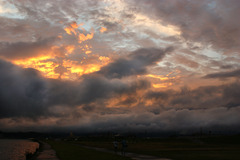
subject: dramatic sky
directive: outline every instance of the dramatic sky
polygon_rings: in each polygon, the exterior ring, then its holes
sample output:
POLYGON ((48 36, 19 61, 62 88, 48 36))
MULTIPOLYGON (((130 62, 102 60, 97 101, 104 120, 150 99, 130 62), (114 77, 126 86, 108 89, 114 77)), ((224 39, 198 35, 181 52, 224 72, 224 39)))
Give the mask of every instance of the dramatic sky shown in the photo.
POLYGON ((40 131, 73 130, 81 132, 95 131, 178 131, 182 133, 201 128, 215 129, 225 131, 240 131, 240 22, 238 18, 240 14, 240 0, 50 0, 0 0, 0 129, 4 131, 40 131))

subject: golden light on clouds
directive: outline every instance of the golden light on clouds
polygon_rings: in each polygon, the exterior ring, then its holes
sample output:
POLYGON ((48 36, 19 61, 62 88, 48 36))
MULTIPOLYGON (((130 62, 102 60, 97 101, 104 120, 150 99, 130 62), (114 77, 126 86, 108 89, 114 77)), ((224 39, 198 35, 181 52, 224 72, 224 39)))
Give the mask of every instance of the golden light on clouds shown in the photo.
POLYGON ((67 34, 72 35, 72 34, 77 35, 77 30, 75 29, 78 29, 81 25, 82 27, 83 23, 79 24, 75 23, 77 22, 72 22, 69 26, 64 28, 64 30, 65 30, 67 34))
POLYGON ((78 48, 82 48, 81 49, 85 54, 89 54, 92 53, 91 48, 92 50, 92 46, 90 45, 85 44, 87 45, 82 45, 78 48))
POLYGON ((69 69, 70 73, 75 73, 79 76, 84 75, 82 74, 87 74, 98 71, 103 66, 100 64, 88 64, 82 65, 84 64, 78 64, 69 60, 64 60, 63 65, 64 67, 69 69))
POLYGON ((109 57, 101 56, 100 55, 99 60, 100 60, 105 63, 107 63, 111 60, 110 59, 109 57))
POLYGON ((173 83, 160 83, 156 84, 152 84, 153 87, 156 88, 165 88, 169 87, 173 85, 173 83))
POLYGON ((163 81, 165 80, 169 80, 171 78, 171 79, 175 77, 167 77, 162 75, 157 75, 149 74, 145 76, 148 76, 146 77, 156 78, 163 81))
POLYGON ((78 62, 67 60, 63 60, 62 64, 60 65, 49 60, 53 57, 47 56, 43 56, 41 57, 32 58, 25 60, 19 60, 13 61, 13 63, 20 66, 24 68, 33 68, 40 71, 42 75, 48 78, 59 79, 57 78, 66 79, 71 79, 73 80, 77 78, 82 75, 92 73, 100 70, 100 68, 106 65, 111 61, 108 57, 101 56, 97 59, 99 62, 96 61, 95 63, 87 64, 79 64, 78 62))
POLYGON ((63 29, 65 30, 67 34, 72 35, 72 33, 76 35, 76 32, 74 28, 70 27, 67 27, 63 29))
POLYGON ((45 77, 57 79, 59 75, 59 74, 54 72, 54 68, 56 67, 56 64, 50 61, 46 61, 51 58, 53 57, 49 56, 40 56, 42 57, 29 58, 31 59, 17 60, 13 61, 13 63, 20 66, 24 68, 33 68, 40 71, 45 77))
POLYGON ((94 34, 93 30, 90 34, 84 35, 83 33, 79 33, 78 38, 78 42, 81 43, 88 40, 92 39, 94 35, 94 34))
POLYGON ((181 72, 177 70, 172 72, 171 72, 165 75, 159 75, 149 74, 144 76, 150 78, 152 83, 152 87, 157 89, 166 88, 170 87, 177 83, 181 77, 179 74, 181 72))
POLYGON ((49 60, 53 57, 47 56, 43 56, 41 57, 32 58, 25 60, 19 60, 13 61, 13 63, 20 66, 24 68, 33 68, 41 72, 43 76, 47 77, 48 78, 59 79, 57 78, 65 79, 69 79, 74 80, 83 75, 86 74, 92 73, 100 70, 100 68, 106 65, 111 61, 108 57, 101 56, 97 59, 99 62, 96 61, 95 63, 87 64, 79 64, 78 62, 67 60, 63 60, 62 64, 55 63, 49 60))
MULTIPOLYGON (((20 66, 24 68, 33 68, 41 72, 44 77, 56 79, 60 78, 65 79, 75 80, 80 76, 98 71, 99 71, 101 67, 106 65, 110 62, 110 58, 106 56, 100 56, 96 54, 92 54, 92 47, 88 40, 92 39, 94 36, 94 31, 95 30, 91 29, 90 33, 86 34, 82 33, 77 29, 84 24, 78 24, 75 22, 73 22, 63 29, 68 35, 76 37, 76 41, 79 44, 57 45, 53 45, 49 50, 43 51, 45 55, 37 56, 33 58, 25 59, 21 59, 13 61, 13 63, 20 66), (83 54, 83 58, 75 60, 68 57, 74 54, 83 54)), ((61 40, 64 40, 65 36, 61 36, 61 40)), ((102 28, 103 31, 107 29, 102 28)), ((83 29, 84 33, 86 31, 83 29)))
POLYGON ((103 27, 100 28, 102 29, 98 30, 102 33, 103 33, 108 30, 106 29, 108 28, 103 27))
POLYGON ((91 33, 89 33, 85 35, 84 33, 79 33, 81 32, 77 29, 84 24, 83 23, 79 24, 75 23, 77 22, 72 22, 70 25, 64 28, 65 32, 69 35, 73 35, 73 33, 76 37, 77 36, 79 44, 80 43, 81 43, 88 40, 92 39, 94 35, 94 31, 92 28, 90 32, 91 33))
MULTIPOLYGON (((130 107, 134 107, 138 102, 138 100, 136 100, 135 101, 134 96, 130 95, 123 95, 116 97, 112 98, 108 101, 106 103, 106 107, 111 108, 121 108, 125 107, 129 108, 130 107), (126 103, 127 103, 129 104, 127 106, 126 103), (131 102, 129 103, 127 102, 131 102)), ((135 93, 138 94, 140 93, 135 93)))
POLYGON ((69 45, 65 47, 65 51, 66 50, 68 54, 70 54, 75 50, 75 46, 73 45, 69 45))

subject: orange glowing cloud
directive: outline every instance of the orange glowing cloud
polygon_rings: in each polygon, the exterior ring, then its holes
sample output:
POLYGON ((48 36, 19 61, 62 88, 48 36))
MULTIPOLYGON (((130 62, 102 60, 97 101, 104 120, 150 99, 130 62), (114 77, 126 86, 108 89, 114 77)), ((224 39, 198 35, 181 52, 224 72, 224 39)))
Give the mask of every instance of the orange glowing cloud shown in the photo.
POLYGON ((101 56, 100 55, 99 60, 102 60, 100 61, 104 62, 108 63, 110 60, 110 58, 109 57, 101 56))
POLYGON ((67 34, 71 35, 73 34, 77 36, 78 38, 78 42, 81 43, 84 41, 86 41, 93 38, 94 34, 94 30, 92 29, 90 34, 84 35, 86 34, 81 33, 80 34, 78 30, 77 30, 79 26, 80 26, 84 24, 79 24, 79 25, 75 22, 71 23, 68 27, 66 27, 63 29, 65 30, 67 34))
MULTIPOLYGON (((160 75, 155 75, 149 74, 145 76, 149 77, 154 78, 164 81, 165 80, 169 80, 170 78, 170 77, 164 77, 166 76, 160 75)), ((172 78, 173 78, 175 77, 171 77, 172 78)))
POLYGON ((72 33, 76 35, 77 34, 75 30, 76 29, 74 29, 70 27, 67 27, 63 29, 65 30, 67 34, 72 35, 72 33))
MULTIPOLYGON (((114 108, 127 107, 131 107, 135 106, 138 102, 137 100, 135 101, 130 102, 130 103, 128 102, 135 98, 136 95, 132 96, 134 95, 121 95, 116 98, 109 99, 106 103, 106 107, 110 108, 114 108), (125 104, 128 103, 128 105, 125 104)), ((139 94, 137 93, 136 93, 137 95, 139 94)))
POLYGON ((64 60, 63 65, 64 67, 69 68, 69 69, 71 73, 75 73, 79 76, 80 76, 84 74, 88 74, 94 72, 99 71, 102 65, 98 64, 92 64, 80 65, 73 62, 69 60, 64 60))
POLYGON ((92 33, 85 35, 82 33, 81 32, 78 36, 78 42, 81 43, 84 41, 88 40, 93 38, 94 34, 94 32, 90 32, 92 33))
POLYGON ((93 52, 91 50, 92 46, 90 45, 86 45, 88 44, 84 45, 80 47, 85 54, 89 54, 93 52))
MULTIPOLYGON (((77 39, 79 44, 81 44, 86 41, 92 39, 94 36, 94 31, 95 30, 91 29, 91 32, 85 35, 84 33, 80 33, 80 32, 81 31, 77 30, 79 26, 83 25, 84 24, 79 24, 79 25, 75 22, 72 23, 67 27, 63 29, 65 30, 67 34, 71 35, 75 34, 74 35, 77 39)), ((91 50, 92 46, 88 44, 83 44, 85 45, 81 45, 77 46, 86 54, 89 54, 93 52, 91 50)), ((66 48, 68 54, 70 54, 74 51, 76 47, 75 47, 72 45, 65 47, 65 50, 66 48)), ((84 28, 81 29, 84 31, 84 28)))
POLYGON ((65 51, 66 50, 68 54, 70 54, 75 50, 75 46, 73 45, 69 45, 65 47, 65 51))
POLYGON ((98 30, 102 33, 103 33, 108 30, 106 29, 108 28, 103 27, 100 28, 102 29, 98 30))
POLYGON ((181 72, 177 70, 172 72, 171 72, 166 75, 157 75, 149 74, 144 76, 151 78, 152 83, 152 87, 155 88, 166 88, 172 86, 178 82, 178 80, 182 77, 179 75, 175 75, 180 73, 181 72))
POLYGON ((41 57, 32 58, 25 60, 17 60, 13 62, 15 64, 20 66, 24 68, 33 68, 40 71, 42 75, 48 78, 59 79, 57 78, 66 79, 70 79, 74 80, 83 75, 86 74, 92 73, 100 70, 102 66, 106 65, 110 62, 108 57, 104 57, 102 56, 99 60, 101 61, 97 63, 97 62, 89 64, 78 64, 78 62, 76 62, 69 60, 63 60, 63 62, 61 65, 48 60, 53 58, 55 57, 47 56, 43 56, 41 57), (64 71, 61 70, 65 69, 64 70, 64 71))
POLYGON ((72 22, 69 26, 64 28, 64 30, 65 30, 67 34, 72 35, 72 34, 77 35, 77 33, 76 29, 83 25, 82 23, 80 24, 75 23, 77 22, 72 22))
POLYGON ((33 68, 40 71, 43 75, 44 76, 48 78, 54 78, 54 79, 58 78, 59 74, 58 74, 54 72, 54 69, 56 66, 57 65, 52 62, 46 61, 51 58, 53 57, 49 56, 41 56, 39 57, 32 58, 21 60, 17 60, 13 61, 13 63, 20 66, 24 68, 33 68))
MULTIPOLYGON (((73 22, 64 29, 68 35, 72 35, 76 37, 79 45, 70 44, 66 45, 54 45, 44 52, 44 55, 37 56, 33 58, 26 59, 16 60, 12 62, 24 68, 33 68, 41 72, 43 76, 47 78, 51 78, 55 79, 59 78, 64 79, 70 79, 74 80, 83 75, 99 71, 102 66, 106 65, 110 62, 110 58, 104 56, 88 55, 92 53, 92 47, 87 41, 94 37, 94 32, 93 28, 89 34, 81 33, 78 29, 82 24, 78 24, 75 22, 73 22), (75 50, 80 50, 87 56, 83 60, 79 61, 69 60, 68 57, 73 54, 75 50)), ((61 34, 59 37, 60 39, 65 38, 61 34)), ((106 31, 106 28, 102 28, 102 31, 106 31)))
POLYGON ((165 88, 169 87, 173 85, 173 83, 161 83, 157 84, 153 84, 151 85, 155 88, 165 88))
MULTIPOLYGON (((100 70, 101 68, 102 67, 108 64, 110 61, 108 57, 101 56, 98 58, 100 61, 101 62, 97 61, 93 62, 89 64, 80 63, 82 64, 80 64, 77 62, 72 61, 68 60, 63 60, 63 64, 62 65, 66 68, 68 68, 68 72, 67 72, 64 74, 63 74, 62 78, 67 79, 75 79, 82 75, 92 73, 100 70), (104 59, 105 60, 100 60, 100 59, 104 59)), ((87 60, 86 58, 85 60, 87 60)))

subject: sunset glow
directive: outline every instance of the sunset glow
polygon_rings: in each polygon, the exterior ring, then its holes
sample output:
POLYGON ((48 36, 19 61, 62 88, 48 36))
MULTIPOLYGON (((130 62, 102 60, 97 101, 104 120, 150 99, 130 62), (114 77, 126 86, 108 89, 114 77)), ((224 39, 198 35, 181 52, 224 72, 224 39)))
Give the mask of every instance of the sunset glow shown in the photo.
POLYGON ((172 0, 168 1, 158 0, 58 0, 0 0, 0 121, 0 129, 6 131, 60 131, 72 132, 77 131, 87 133, 93 132, 116 133, 123 130, 129 133, 150 131, 156 133, 164 133, 194 134, 202 128, 207 132, 211 129, 215 134, 228 131, 235 132, 240 124, 240 24, 236 19, 236 15, 240 15, 240 1, 232 0, 207 0, 203 1, 191 0, 172 0))
POLYGON ((107 28, 103 27, 100 28, 102 29, 98 30, 102 33, 106 32, 107 30, 107 28))

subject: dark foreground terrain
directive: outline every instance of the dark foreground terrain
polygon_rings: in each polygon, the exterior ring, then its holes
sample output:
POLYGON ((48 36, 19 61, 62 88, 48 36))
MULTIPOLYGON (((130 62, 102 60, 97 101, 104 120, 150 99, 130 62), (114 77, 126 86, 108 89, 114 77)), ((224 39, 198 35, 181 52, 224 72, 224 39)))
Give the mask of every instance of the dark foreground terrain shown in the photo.
POLYGON ((108 153, 97 151, 91 149, 87 149, 78 145, 71 143, 73 142, 59 141, 53 141, 47 141, 47 143, 49 143, 56 152, 57 157, 61 160, 130 160, 130 158, 126 157, 119 156, 112 153, 108 153))
MULTIPOLYGON (((240 160, 240 136, 200 136, 198 137, 182 137, 160 138, 137 138, 125 137, 128 143, 127 152, 129 152, 141 154, 150 155, 162 158, 169 158, 175 160, 240 160)), ((78 144, 82 145, 108 149, 113 150, 113 139, 102 138, 98 137, 99 138, 83 138, 76 141, 70 141, 66 143, 78 144)), ((119 152, 121 147, 121 138, 118 138, 119 144, 119 152)), ((75 145, 71 147, 76 148, 75 145)), ((61 146, 64 148, 64 145, 61 146)), ((55 147, 57 150, 58 153, 58 149, 55 147)))

